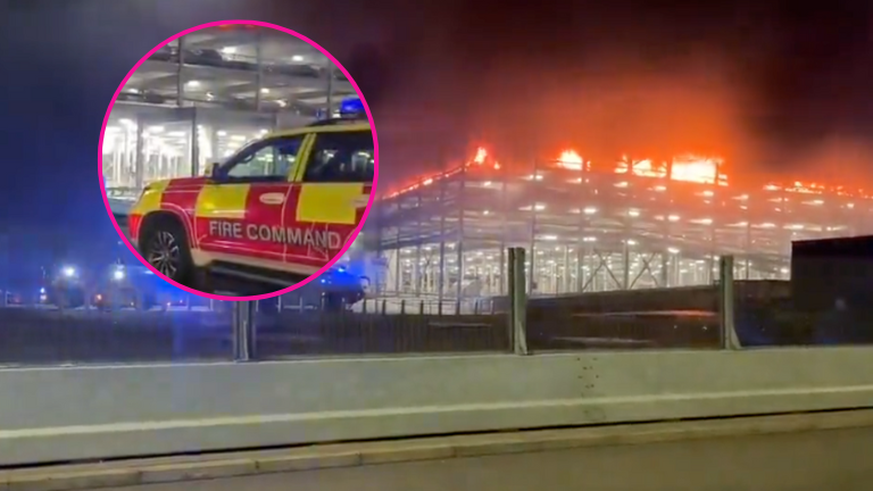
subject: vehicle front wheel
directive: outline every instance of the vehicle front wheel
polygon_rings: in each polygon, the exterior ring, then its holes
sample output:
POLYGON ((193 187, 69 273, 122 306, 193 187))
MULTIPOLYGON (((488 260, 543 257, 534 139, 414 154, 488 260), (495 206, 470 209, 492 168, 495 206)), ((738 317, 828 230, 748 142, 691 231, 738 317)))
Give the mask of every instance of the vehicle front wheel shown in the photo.
POLYGON ((141 253, 147 262, 165 276, 188 287, 194 278, 194 266, 184 227, 174 220, 168 219, 160 219, 148 225, 141 237, 141 253))

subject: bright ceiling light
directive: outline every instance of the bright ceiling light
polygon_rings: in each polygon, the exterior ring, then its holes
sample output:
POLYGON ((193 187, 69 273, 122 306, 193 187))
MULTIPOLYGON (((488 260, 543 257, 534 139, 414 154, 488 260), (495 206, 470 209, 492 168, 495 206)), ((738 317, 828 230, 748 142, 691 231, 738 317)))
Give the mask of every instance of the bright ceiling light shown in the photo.
POLYGON ((197 88, 201 86, 201 82, 196 80, 190 80, 185 84, 190 88, 197 88))
POLYGON ((301 55, 296 55, 292 56, 292 61, 295 62, 300 62, 304 61, 304 57, 301 55))
POLYGON ((237 48, 232 46, 228 46, 221 49, 221 53, 225 55, 232 55, 237 53, 237 48))

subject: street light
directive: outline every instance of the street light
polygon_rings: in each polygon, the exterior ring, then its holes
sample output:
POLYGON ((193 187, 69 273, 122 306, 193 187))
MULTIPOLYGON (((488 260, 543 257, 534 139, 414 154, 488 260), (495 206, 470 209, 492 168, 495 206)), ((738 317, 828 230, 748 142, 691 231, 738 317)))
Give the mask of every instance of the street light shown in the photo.
POLYGON ((116 281, 121 281, 125 278, 125 274, 124 270, 120 269, 116 269, 113 273, 113 279, 116 281))
POLYGON ((75 268, 71 266, 65 266, 62 270, 62 275, 66 278, 72 278, 76 276, 77 272, 75 268))

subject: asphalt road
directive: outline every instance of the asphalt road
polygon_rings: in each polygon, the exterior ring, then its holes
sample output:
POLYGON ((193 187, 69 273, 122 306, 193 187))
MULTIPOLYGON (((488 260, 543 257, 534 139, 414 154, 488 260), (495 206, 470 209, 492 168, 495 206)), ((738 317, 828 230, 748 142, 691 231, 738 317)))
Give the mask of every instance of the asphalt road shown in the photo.
POLYGON ((109 488, 105 491, 284 491, 294 489, 328 491, 578 491, 868 491, 873 488, 873 460, 870 456, 870 443, 873 439, 873 427, 750 436, 710 438, 662 443, 586 447, 566 450, 383 464, 300 472, 267 474, 247 477, 109 488))

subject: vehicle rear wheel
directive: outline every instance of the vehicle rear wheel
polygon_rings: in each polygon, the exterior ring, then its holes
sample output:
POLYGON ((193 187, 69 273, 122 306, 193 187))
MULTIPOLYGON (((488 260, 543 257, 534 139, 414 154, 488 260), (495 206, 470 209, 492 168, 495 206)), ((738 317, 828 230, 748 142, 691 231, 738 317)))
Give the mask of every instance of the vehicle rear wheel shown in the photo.
POLYGON ((141 247, 142 255, 149 264, 161 273, 171 279, 186 286, 191 286, 195 270, 185 230, 175 219, 161 218, 147 225, 141 239, 141 247))

